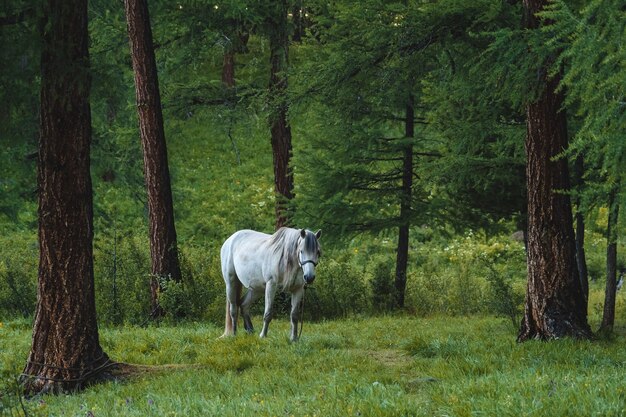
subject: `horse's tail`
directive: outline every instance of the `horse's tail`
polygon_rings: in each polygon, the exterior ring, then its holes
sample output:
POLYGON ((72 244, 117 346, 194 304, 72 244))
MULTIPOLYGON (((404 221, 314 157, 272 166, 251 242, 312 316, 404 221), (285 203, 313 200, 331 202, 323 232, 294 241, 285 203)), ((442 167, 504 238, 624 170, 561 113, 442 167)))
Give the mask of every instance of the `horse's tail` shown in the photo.
POLYGON ((226 300, 225 323, 225 329, 224 334, 219 338, 223 338, 228 336, 233 335, 233 330, 232 319, 230 315, 230 303, 227 298, 226 300))
MULTIPOLYGON (((230 309, 231 305, 227 296, 226 300, 225 315, 225 329, 224 334, 219 338, 222 338, 234 335, 234 331, 232 319, 230 313, 230 309)), ((237 295, 236 299, 238 300, 238 306, 241 302, 242 285, 238 280, 236 283, 237 295)))

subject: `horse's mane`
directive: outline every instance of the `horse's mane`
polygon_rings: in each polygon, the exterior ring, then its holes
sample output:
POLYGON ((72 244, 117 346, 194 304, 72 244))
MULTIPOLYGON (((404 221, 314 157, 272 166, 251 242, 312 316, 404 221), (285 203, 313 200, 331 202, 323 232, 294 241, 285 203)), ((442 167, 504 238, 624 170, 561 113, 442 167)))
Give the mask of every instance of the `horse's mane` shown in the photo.
POLYGON ((290 277, 292 273, 298 264, 298 252, 297 254, 298 241, 300 234, 299 230, 285 227, 282 227, 270 237, 269 244, 271 250, 274 256, 279 258, 279 264, 284 273, 284 277, 290 277))
MULTIPOLYGON (((269 246, 274 256, 279 258, 279 266, 283 269, 285 277, 290 277, 298 265, 298 241, 300 237, 300 230, 286 227, 282 227, 270 237, 269 246)), ((314 233, 307 231, 304 240, 304 247, 307 252, 314 252, 319 250, 319 245, 314 233)))

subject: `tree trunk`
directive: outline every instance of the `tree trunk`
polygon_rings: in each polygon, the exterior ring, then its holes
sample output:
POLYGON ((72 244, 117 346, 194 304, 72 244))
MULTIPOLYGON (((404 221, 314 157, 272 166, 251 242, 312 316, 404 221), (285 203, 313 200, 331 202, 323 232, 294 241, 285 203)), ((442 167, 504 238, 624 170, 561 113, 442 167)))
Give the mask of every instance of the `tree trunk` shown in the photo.
POLYGON ((38 159, 39 213, 39 241, 40 253, 38 279, 38 296, 33 329, 32 346, 22 377, 27 393, 58 392, 80 388, 98 377, 103 369, 112 363, 100 346, 96 317, 93 263, 93 210, 90 165, 91 122, 89 100, 90 85, 87 24, 87 2, 82 0, 66 1, 49 0, 44 3, 43 38, 41 92, 40 134, 38 159))
POLYGON ((575 215, 576 231, 575 233, 576 253, 577 264, 582 288, 585 299, 586 305, 588 305, 589 287, 589 282, 588 271, 584 246, 585 232, 585 227, 584 216, 580 207, 581 200, 580 193, 583 187, 584 163, 584 159, 582 155, 578 155, 575 161, 574 170, 575 186, 577 190, 575 203, 577 207, 575 215))
POLYGON ((607 247, 606 270, 606 277, 605 298, 602 322, 600 326, 600 332, 605 333, 611 333, 614 325, 617 279, 617 244, 618 234, 617 230, 619 211, 619 205, 617 198, 618 187, 615 187, 610 190, 608 203, 609 211, 607 226, 607 247))
MULTIPOLYGON (((543 69, 542 81, 544 89, 538 100, 527 105, 527 134, 526 138, 528 210, 528 281, 524 315, 517 341, 532 339, 552 339, 568 336, 587 338, 592 335, 587 321, 584 297, 577 268, 572 214, 569 194, 562 192, 570 189, 567 160, 556 157, 567 148, 568 140, 567 135, 566 116, 562 110, 563 100, 562 93, 555 92, 560 80, 559 74, 548 79, 547 70, 543 69)), ((527 15, 527 28, 537 28, 540 24, 535 14, 546 4, 546 0, 523 0, 527 15)))
POLYGON ((294 42, 301 43, 304 34, 305 26, 305 14, 302 0, 298 0, 294 2, 292 9, 292 25, 293 29, 292 40, 294 42))
POLYGON ((235 51, 231 48, 227 48, 223 56, 222 75, 221 79, 225 87, 229 88, 233 88, 235 85, 235 51))
MULTIPOLYGON (((395 284, 396 296, 396 303, 399 308, 404 308, 407 271, 409 243, 409 234, 411 207, 413 171, 413 145, 410 141, 404 145, 403 154, 403 164, 402 189, 400 207, 400 223, 398 237, 395 284)), ((408 140, 414 137, 414 114, 413 101, 411 97, 406 107, 405 128, 405 136, 408 140)))
POLYGON ((233 29, 228 38, 228 42, 225 46, 223 57, 222 74, 221 78, 223 85, 227 88, 232 88, 236 86, 235 75, 235 62, 236 54, 245 52, 247 49, 247 45, 249 37, 248 32, 241 28, 241 24, 236 21, 229 21, 234 29, 233 29))
POLYGON ((152 317, 164 314, 158 303, 161 279, 172 279, 178 281, 182 278, 179 263, 170 178, 157 72, 147 1, 143 0, 125 0, 125 6, 132 62, 134 71, 138 117, 144 160, 144 172, 148 201, 150 245, 152 268, 151 289, 152 317))
POLYGON ((289 168, 292 151, 292 141, 291 130, 287 119, 288 107, 286 96, 287 83, 288 53, 287 18, 287 2, 281 1, 273 21, 269 23, 270 55, 271 70, 269 88, 270 112, 269 118, 273 156, 276 203, 276 229, 288 225, 291 216, 288 210, 288 205, 294 196, 293 191, 294 185, 293 174, 289 168))

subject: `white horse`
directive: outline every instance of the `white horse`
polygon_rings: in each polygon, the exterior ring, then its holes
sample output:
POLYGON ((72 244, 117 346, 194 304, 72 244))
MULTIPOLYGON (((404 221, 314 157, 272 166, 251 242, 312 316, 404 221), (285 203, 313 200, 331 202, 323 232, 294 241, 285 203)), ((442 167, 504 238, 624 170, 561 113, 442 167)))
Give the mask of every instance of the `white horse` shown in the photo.
POLYGON ((305 285, 312 283, 315 278, 315 271, 320 255, 320 246, 318 240, 321 235, 321 229, 315 233, 304 229, 300 230, 282 227, 273 236, 251 230, 242 230, 235 233, 226 240, 221 249, 221 260, 222 272, 226 287, 226 317, 225 331, 222 337, 236 334, 237 329, 238 309, 241 308, 245 330, 250 334, 254 331, 250 316, 250 306, 264 293, 265 297, 264 323, 259 337, 266 337, 272 316, 272 305, 277 289, 291 293, 291 341, 297 341, 297 326, 299 318, 299 306, 303 297, 305 285), (241 297, 242 286, 247 288, 246 296, 241 297))

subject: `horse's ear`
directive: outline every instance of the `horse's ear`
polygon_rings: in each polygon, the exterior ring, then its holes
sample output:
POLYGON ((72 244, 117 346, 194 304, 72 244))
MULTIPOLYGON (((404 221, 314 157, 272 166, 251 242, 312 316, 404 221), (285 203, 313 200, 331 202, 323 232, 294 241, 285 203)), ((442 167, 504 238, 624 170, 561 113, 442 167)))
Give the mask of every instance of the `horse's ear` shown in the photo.
POLYGON ((322 232, 322 230, 320 229, 315 233, 316 239, 318 239, 319 240, 321 236, 322 232))
POLYGON ((306 237, 306 231, 305 229, 301 229, 300 232, 301 237, 304 238, 306 237))

